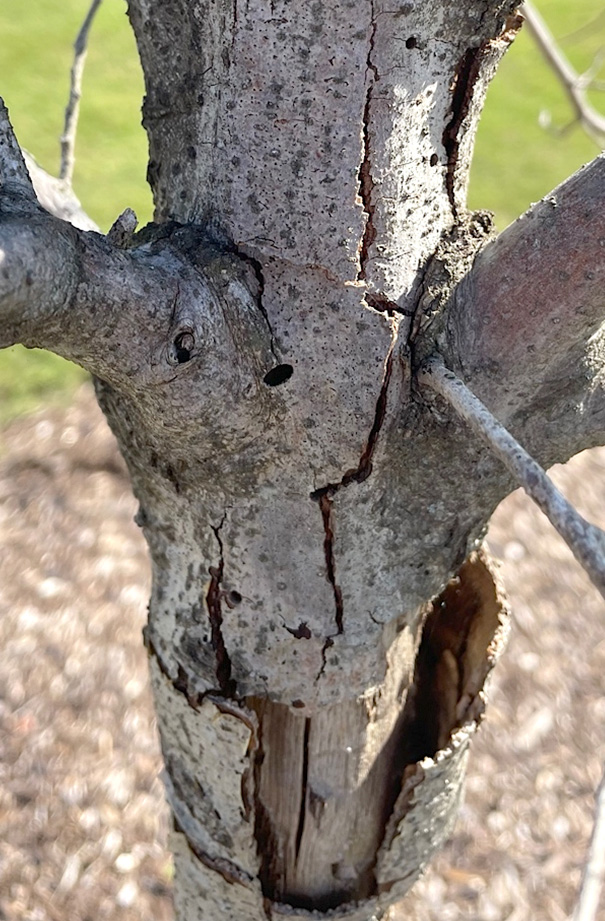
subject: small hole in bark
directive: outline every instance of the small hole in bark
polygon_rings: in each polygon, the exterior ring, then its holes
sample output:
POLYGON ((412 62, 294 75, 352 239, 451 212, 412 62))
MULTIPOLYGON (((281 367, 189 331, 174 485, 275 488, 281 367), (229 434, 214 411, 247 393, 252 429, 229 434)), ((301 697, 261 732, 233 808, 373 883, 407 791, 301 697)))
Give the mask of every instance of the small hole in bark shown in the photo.
POLYGON ((190 331, 178 334, 174 341, 176 359, 179 364, 185 363, 191 360, 194 346, 194 338, 190 331))
POLYGON ((242 596, 239 592, 235 590, 231 590, 229 593, 229 599, 232 605, 236 605, 240 604, 242 600, 242 596))
POLYGON ((433 166, 437 165, 437 164, 439 160, 437 153, 433 153, 430 158, 430 165, 433 166))
POLYGON ((413 49, 417 47, 417 39, 413 36, 412 36, 407 39, 405 44, 408 49, 413 49))
POLYGON ((290 379, 293 373, 293 367, 288 364, 281 364, 270 370, 264 377, 264 382, 271 387, 280 385, 290 379))

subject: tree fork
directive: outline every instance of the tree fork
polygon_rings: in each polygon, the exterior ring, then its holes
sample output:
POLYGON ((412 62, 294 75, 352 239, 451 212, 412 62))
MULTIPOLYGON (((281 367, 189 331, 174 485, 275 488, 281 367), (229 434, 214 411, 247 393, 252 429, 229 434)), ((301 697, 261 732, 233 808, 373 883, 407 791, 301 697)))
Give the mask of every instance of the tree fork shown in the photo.
POLYGON ((601 269, 592 268, 604 231, 601 159, 492 243, 486 216, 467 216, 464 203, 474 133, 488 82, 520 23, 509 0, 444 4, 348 0, 310 5, 302 0, 213 4, 130 0, 129 10, 146 78, 144 117, 150 140, 149 174, 156 202, 155 224, 125 239, 125 248, 62 224, 38 207, 6 117, 0 154, 1 340, 51 348, 94 372, 97 394, 129 468, 153 565, 153 587, 146 638, 175 830, 177 916, 182 921, 336 916, 358 921, 380 916, 407 890, 455 820, 468 744, 483 708, 483 683, 505 636, 505 605, 479 548, 489 514, 513 485, 510 476, 469 438, 462 424, 425 402, 413 383, 424 358, 439 353, 493 408, 543 463, 603 440, 601 330, 603 306, 601 269), (569 261, 576 267, 556 287, 566 294, 558 311, 536 281, 569 261), (522 312, 528 298, 522 337, 514 332, 519 313, 498 311, 500 289, 522 312), (504 314, 510 318, 510 352, 498 349, 504 314), (569 219, 589 249, 582 262, 569 219), (573 290, 583 295, 574 314, 573 290))

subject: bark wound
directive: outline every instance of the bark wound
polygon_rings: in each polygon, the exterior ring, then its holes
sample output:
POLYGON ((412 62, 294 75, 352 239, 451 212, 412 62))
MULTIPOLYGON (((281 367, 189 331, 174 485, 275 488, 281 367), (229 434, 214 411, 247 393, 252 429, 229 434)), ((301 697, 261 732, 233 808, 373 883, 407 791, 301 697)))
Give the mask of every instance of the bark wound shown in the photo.
POLYGON ((443 132, 442 141, 447 157, 446 180, 446 189, 454 217, 458 214, 455 191, 455 181, 460 143, 459 137, 460 131, 468 113, 473 94, 473 90, 481 69, 481 64, 487 42, 477 47, 467 49, 458 64, 451 84, 452 100, 451 107, 452 115, 443 132))
POLYGON ((222 632, 223 615, 221 602, 223 595, 221 585, 224 567, 224 560, 223 545, 220 535, 220 530, 224 521, 224 518, 220 525, 212 528, 220 549, 220 556, 218 566, 208 567, 211 578, 206 598, 206 602, 211 628, 211 641, 216 657, 216 674, 220 690, 227 697, 233 697, 236 692, 236 683, 231 677, 232 666, 226 648, 222 632))
POLYGON ((506 640, 508 610, 504 607, 501 593, 483 554, 474 552, 462 566, 457 576, 450 581, 440 596, 432 602, 423 630, 413 682, 406 703, 404 718, 405 762, 414 764, 444 748, 455 728, 481 717, 484 707, 483 689, 485 680, 506 640))
POLYGON ((376 237, 377 232, 373 222, 375 207, 372 201, 373 185, 371 170, 371 158, 369 126, 370 120, 370 109, 374 85, 379 79, 378 71, 372 59, 376 29, 374 6, 372 1, 371 8, 372 28, 369 43, 367 62, 368 85, 362 119, 362 157, 359 170, 359 195, 367 217, 359 253, 359 269, 357 277, 357 281, 364 281, 366 277, 366 266, 369 256, 369 251, 376 237))

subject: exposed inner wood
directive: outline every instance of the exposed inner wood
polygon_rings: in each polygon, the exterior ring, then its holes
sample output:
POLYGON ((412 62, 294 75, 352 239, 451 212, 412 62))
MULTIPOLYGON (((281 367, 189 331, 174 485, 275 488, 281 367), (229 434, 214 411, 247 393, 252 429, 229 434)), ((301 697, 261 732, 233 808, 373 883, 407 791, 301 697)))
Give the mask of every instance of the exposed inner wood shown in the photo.
MULTIPOLYGON (((299 710, 265 700, 247 700, 259 719, 259 745, 255 755, 256 835, 262 863, 261 877, 264 894, 274 901, 322 911, 376 895, 376 857, 404 814, 393 814, 403 783, 413 765, 445 748, 455 728, 479 718, 483 710, 482 686, 494 660, 495 644, 501 643, 502 603, 484 556, 474 553, 427 611, 419 642, 415 673, 410 686, 397 655, 398 636, 393 642, 386 682, 361 699, 320 711, 309 717, 299 710)), ((404 809, 414 805, 410 795, 404 809)))

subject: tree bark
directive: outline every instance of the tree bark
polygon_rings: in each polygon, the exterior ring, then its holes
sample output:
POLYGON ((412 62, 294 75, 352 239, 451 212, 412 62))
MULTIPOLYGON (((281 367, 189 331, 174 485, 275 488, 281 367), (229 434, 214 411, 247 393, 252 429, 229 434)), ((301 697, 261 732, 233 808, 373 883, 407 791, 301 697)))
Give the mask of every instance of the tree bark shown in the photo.
POLYGON ((465 195, 474 134, 489 80, 520 24, 511 0, 450 2, 257 0, 129 1, 146 82, 144 118, 150 141, 149 175, 156 202, 155 223, 122 244, 67 226, 38 207, 8 125, 0 154, 2 271, 0 279, 1 343, 48 347, 93 371, 100 401, 128 464, 154 566, 147 643, 175 832, 177 916, 181 921, 317 917, 378 918, 407 890, 452 826, 460 796, 468 745, 484 706, 484 681, 506 637, 506 608, 487 561, 479 550, 487 519, 512 484, 509 476, 437 399, 426 399, 414 380, 425 358, 439 353, 546 463, 603 440, 601 329, 603 305, 604 161, 600 158, 492 243, 489 215, 466 213, 465 195))

